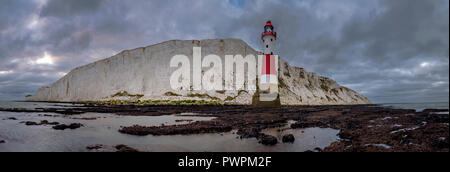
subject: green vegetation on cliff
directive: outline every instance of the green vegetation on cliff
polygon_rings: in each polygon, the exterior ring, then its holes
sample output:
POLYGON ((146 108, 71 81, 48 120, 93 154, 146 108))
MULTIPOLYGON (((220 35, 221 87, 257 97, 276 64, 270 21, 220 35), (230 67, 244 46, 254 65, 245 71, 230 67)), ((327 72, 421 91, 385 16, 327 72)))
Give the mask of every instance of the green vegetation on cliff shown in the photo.
POLYGON ((105 101, 92 101, 84 102, 88 104, 107 105, 157 105, 226 105, 227 103, 220 101, 216 101, 196 100, 139 100, 135 101, 117 100, 109 100, 105 101))

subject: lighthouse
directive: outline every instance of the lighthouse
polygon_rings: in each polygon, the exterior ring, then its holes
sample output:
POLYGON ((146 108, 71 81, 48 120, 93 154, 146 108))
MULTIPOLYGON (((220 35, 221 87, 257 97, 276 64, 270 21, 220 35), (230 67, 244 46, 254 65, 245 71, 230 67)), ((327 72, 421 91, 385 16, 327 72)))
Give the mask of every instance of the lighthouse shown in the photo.
POLYGON ((259 102, 266 102, 260 104, 267 104, 276 105, 280 103, 279 99, 278 90, 278 56, 274 53, 275 46, 275 42, 277 38, 277 34, 274 30, 274 26, 272 25, 271 21, 267 21, 266 25, 264 27, 264 31, 261 36, 263 47, 263 55, 259 57, 258 62, 259 84, 259 102))

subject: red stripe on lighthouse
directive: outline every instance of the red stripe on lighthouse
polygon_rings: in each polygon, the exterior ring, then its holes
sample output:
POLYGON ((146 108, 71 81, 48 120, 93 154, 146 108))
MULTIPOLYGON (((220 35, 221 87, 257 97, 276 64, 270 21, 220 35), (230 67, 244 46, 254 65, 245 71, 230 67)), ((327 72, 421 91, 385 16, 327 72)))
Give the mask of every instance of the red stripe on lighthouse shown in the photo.
POLYGON ((275 61, 275 57, 276 56, 272 55, 270 57, 270 74, 274 75, 278 74, 276 73, 276 69, 274 68, 276 68, 275 63, 276 65, 275 61))
POLYGON ((264 58, 263 56, 262 68, 262 72, 261 70, 262 75, 276 75, 275 62, 275 57, 273 55, 269 54, 265 54, 264 58))
POLYGON ((266 69, 265 74, 270 74, 270 62, 271 62, 270 58, 270 54, 266 54, 266 69))

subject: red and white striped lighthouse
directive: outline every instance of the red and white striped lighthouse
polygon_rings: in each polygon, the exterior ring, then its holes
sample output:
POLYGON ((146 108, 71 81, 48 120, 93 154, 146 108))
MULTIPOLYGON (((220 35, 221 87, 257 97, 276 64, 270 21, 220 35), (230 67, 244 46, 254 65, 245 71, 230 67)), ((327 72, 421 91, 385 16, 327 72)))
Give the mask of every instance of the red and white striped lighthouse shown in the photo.
POLYGON ((274 54, 275 44, 276 39, 278 34, 274 31, 274 27, 271 22, 272 21, 268 21, 264 27, 264 32, 262 33, 263 49, 263 54, 262 59, 259 59, 259 70, 260 74, 259 81, 259 87, 261 91, 260 101, 272 101, 278 97, 278 56, 274 54))

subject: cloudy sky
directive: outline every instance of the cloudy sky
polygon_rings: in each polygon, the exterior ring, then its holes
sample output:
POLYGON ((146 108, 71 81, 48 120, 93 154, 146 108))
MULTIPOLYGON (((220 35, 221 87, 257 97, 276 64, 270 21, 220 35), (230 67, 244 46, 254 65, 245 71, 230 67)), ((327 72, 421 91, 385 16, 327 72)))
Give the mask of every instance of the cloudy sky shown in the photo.
POLYGON ((120 0, 0 0, 0 100, 23 100, 26 95, 35 93, 39 87, 50 85, 75 67, 93 62, 113 55, 123 50, 144 46, 175 39, 188 40, 193 39, 197 40, 213 38, 240 38, 256 49, 261 51, 260 34, 267 19, 271 19, 278 33, 277 53, 292 64, 333 79, 339 83, 363 94, 376 103, 401 102, 449 102, 449 0, 443 0, 268 0, 120 0))

